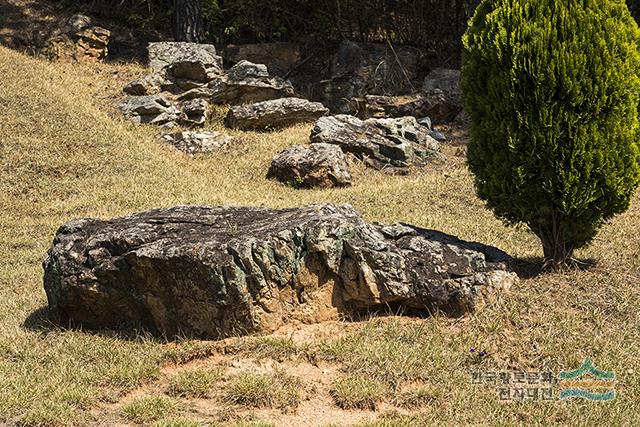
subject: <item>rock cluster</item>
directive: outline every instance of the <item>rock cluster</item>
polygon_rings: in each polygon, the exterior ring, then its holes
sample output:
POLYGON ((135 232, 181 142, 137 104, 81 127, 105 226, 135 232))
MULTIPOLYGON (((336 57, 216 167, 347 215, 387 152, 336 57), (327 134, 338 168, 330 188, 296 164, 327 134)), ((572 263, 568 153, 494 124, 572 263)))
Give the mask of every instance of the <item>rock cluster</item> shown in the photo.
POLYGON ((296 145, 276 155, 272 161, 267 177, 276 179, 286 184, 299 188, 324 187, 343 187, 351 184, 351 176, 345 154, 351 155, 364 162, 367 166, 396 173, 407 174, 410 166, 421 166, 438 157, 440 146, 434 136, 444 136, 430 129, 431 123, 428 118, 421 119, 424 124, 419 124, 414 117, 409 116, 400 118, 363 120, 349 115, 323 116, 316 121, 310 136, 310 147, 296 145))
POLYGON ((463 241, 439 232, 403 225, 382 226, 366 223, 351 206, 314 205, 300 208, 279 210, 262 208, 185 206, 154 210, 112 220, 82 219, 72 221, 60 227, 44 261, 44 283, 51 319, 62 325, 81 325, 87 328, 143 328, 158 335, 215 338, 239 334, 272 331, 289 322, 315 322, 383 307, 404 308, 428 313, 439 310, 454 316, 471 311, 486 296, 508 288, 517 278, 510 270, 511 259, 498 249, 463 241))
POLYGON ((407 117, 391 119, 369 119, 364 121, 350 115, 338 115, 320 118, 316 123, 311 133, 310 143, 314 144, 318 143, 333 144, 339 146, 344 152, 353 154, 370 166, 377 169, 390 168, 403 168, 424 163, 439 153, 439 143, 429 135, 429 130, 423 126, 418 124, 414 117, 407 117))
POLYGON ((265 65, 242 61, 225 71, 222 59, 217 53, 213 45, 179 42, 158 42, 149 44, 149 63, 154 72, 125 86, 123 90, 130 96, 121 103, 121 109, 126 116, 137 123, 147 123, 160 124, 168 127, 178 125, 201 125, 205 123, 211 104, 224 104, 237 105, 293 96, 294 92, 291 83, 278 77, 271 77, 265 65), (140 114, 130 114, 133 107, 147 101, 138 98, 160 96, 174 115, 172 120, 167 120, 167 111, 157 108, 152 111, 145 109, 144 116, 151 116, 157 113, 159 117, 147 117, 141 120, 137 118, 140 114))
POLYGON ((50 57, 54 59, 59 59, 83 61, 99 61, 107 57, 108 53, 108 46, 111 34, 109 30, 105 28, 92 25, 92 21, 89 17, 82 15, 73 15, 67 22, 63 32, 50 38, 45 49, 45 53, 50 57))

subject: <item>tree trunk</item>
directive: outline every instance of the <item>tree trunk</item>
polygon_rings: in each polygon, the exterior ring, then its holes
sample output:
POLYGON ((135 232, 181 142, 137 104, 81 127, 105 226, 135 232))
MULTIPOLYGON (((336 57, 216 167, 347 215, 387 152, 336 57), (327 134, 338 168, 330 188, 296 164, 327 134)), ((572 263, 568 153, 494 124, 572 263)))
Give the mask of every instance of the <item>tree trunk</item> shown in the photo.
POLYGON ((551 268, 556 269, 570 264, 576 246, 575 242, 567 241, 564 237, 560 226, 554 217, 550 222, 550 226, 542 227, 535 230, 535 234, 539 237, 542 243, 545 261, 551 268))
POLYGON ((174 36, 176 41, 194 42, 198 42, 200 38, 202 26, 201 13, 201 0, 174 0, 174 36))

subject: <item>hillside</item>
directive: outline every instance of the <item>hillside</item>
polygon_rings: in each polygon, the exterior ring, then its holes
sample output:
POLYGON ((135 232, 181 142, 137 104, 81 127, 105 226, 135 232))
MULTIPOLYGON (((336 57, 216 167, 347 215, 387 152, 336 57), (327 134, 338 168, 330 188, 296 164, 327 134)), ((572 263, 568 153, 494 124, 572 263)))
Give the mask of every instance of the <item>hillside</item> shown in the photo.
MULTIPOLYGON (((525 261, 537 262, 541 254, 536 238, 523 229, 506 228, 475 198, 472 180, 456 147, 448 147, 449 162, 404 176, 394 176, 355 165, 355 185, 349 189, 299 191, 264 178, 273 154, 308 137, 310 124, 270 133, 236 132, 242 143, 215 154, 190 158, 160 141, 157 129, 126 123, 114 110, 123 84, 146 71, 135 65, 89 65, 48 63, 0 47, 0 350, 0 423, 27 425, 254 425, 317 425, 414 426, 434 424, 512 425, 516 424, 631 425, 640 417, 640 357, 634 344, 640 342, 639 292, 640 274, 640 207, 637 197, 631 209, 604 227, 596 241, 577 256, 597 261, 592 269, 534 275, 535 268, 523 261, 523 277, 518 286, 472 316, 454 319, 438 315, 424 319, 401 316, 288 327, 270 337, 249 337, 215 342, 193 341, 167 342, 145 337, 60 329, 47 322, 41 262, 58 226, 74 217, 108 218, 155 207, 189 204, 287 207, 319 202, 351 204, 370 221, 401 221, 493 245, 525 261), (469 370, 557 371, 578 368, 587 356, 599 367, 617 373, 617 400, 602 404, 569 401, 502 403, 492 388, 472 384, 469 370)), ((208 126, 221 127, 219 119, 208 126)))

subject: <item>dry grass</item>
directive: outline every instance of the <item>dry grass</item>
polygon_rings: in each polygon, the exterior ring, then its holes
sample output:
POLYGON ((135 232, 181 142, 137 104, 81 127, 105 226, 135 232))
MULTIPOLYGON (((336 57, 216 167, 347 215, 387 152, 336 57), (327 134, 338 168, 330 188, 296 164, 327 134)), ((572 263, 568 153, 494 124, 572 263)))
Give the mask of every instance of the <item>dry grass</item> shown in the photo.
POLYGON ((176 403, 172 400, 166 397, 160 396, 145 396, 143 397, 137 398, 124 406, 122 410, 126 418, 140 424, 149 425, 151 422, 159 420, 170 415, 176 411, 176 403))
POLYGON ((389 393, 388 386, 379 381, 359 376, 349 376, 338 380, 334 382, 331 394, 334 400, 338 406, 344 409, 364 409, 375 410, 377 404, 385 399, 389 393))
POLYGON ((259 408, 276 408, 285 411, 290 411, 295 409, 300 403, 300 395, 301 381, 297 378, 280 371, 273 373, 260 373, 244 372, 231 379, 224 392, 224 400, 232 404, 249 406, 259 408))
POLYGON ((210 396, 214 388, 222 378, 222 371, 219 369, 198 368, 200 369, 194 369, 181 371, 173 375, 168 382, 166 393, 171 396, 176 397, 190 397, 205 398, 210 396))
MULTIPOLYGON (((494 219, 474 195, 470 175, 464 166, 419 171, 405 178, 357 168, 354 187, 348 189, 299 191, 264 179, 271 156, 283 148, 306 140, 310 126, 299 126, 273 133, 236 133, 243 142, 219 154, 189 158, 158 141, 157 129, 133 126, 120 119, 113 108, 123 83, 144 71, 136 66, 49 64, 0 48, 0 285, 0 423, 31 425, 109 425, 91 410, 121 400, 126 393, 145 384, 164 381, 159 369, 165 362, 209 355, 208 343, 163 343, 150 338, 60 330, 47 323, 40 262, 58 225, 75 217, 111 217, 149 208, 191 203, 286 207, 318 202, 351 203, 368 219, 386 222, 402 221, 494 245, 520 258, 540 257, 539 243, 524 229, 509 229, 494 219)), ((418 381, 438 390, 433 401, 410 415, 379 416, 372 426, 452 424, 512 425, 516 424, 631 425, 640 418, 640 355, 635 346, 640 340, 639 292, 640 272, 640 211, 637 198, 631 210, 604 227, 595 242, 577 255, 597 260, 597 266, 588 271, 566 271, 523 280, 514 290, 465 318, 393 319, 372 320, 345 337, 318 340, 300 348, 287 341, 264 341, 256 347, 238 340, 239 357, 252 357, 252 348, 268 359, 304 355, 339 366, 343 373, 389 384, 397 401, 405 385, 418 381), (471 385, 468 369, 548 369, 554 371, 576 367, 589 355, 599 367, 617 372, 619 399, 604 405, 578 401, 501 403, 492 389, 471 385), (471 347, 487 352, 486 358, 469 357, 471 347)), ((267 416, 277 425, 290 425, 286 414, 267 416)), ((128 422, 124 415, 118 415, 116 424, 128 422)), ((339 425, 344 421, 339 413, 332 422, 339 425)), ((319 396, 329 388, 319 383, 319 396)))

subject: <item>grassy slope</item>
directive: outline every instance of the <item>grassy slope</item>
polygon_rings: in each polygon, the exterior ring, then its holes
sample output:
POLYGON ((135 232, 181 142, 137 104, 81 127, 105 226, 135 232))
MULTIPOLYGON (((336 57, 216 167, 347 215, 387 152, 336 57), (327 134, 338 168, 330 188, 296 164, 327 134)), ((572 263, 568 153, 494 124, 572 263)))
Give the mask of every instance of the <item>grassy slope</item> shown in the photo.
MULTIPOLYGON (((159 376, 159 364, 170 354, 188 350, 190 343, 174 346, 141 339, 127 340, 105 335, 47 328, 42 309, 47 303, 42 287, 40 262, 58 225, 74 217, 111 217, 149 208, 179 204, 244 204, 283 207, 315 202, 351 203, 370 220, 403 221, 495 245, 519 257, 540 256, 537 242, 524 231, 504 228, 475 198, 469 173, 461 167, 415 174, 409 177, 394 177, 366 170, 357 170, 354 188, 341 190, 297 191, 264 179, 264 174, 274 152, 307 139, 308 125, 268 134, 241 133, 242 144, 226 152, 200 158, 188 158, 158 142, 155 129, 133 126, 96 107, 98 94, 113 92, 116 67, 103 65, 99 78, 78 66, 46 63, 25 57, 0 47, 0 340, 0 419, 35 424, 89 423, 89 410, 100 402, 116 400, 122 392, 159 376)), ((393 333, 373 322, 372 327, 356 334, 363 346, 357 351, 344 343, 333 343, 344 352, 338 359, 344 371, 374 375, 361 365, 369 362, 373 370, 397 361, 400 372, 404 369, 393 349, 415 350, 439 390, 437 402, 419 411, 424 421, 452 420, 490 424, 518 422, 624 425, 640 417, 640 356, 635 347, 640 341, 640 329, 638 285, 640 281, 640 238, 637 232, 640 210, 636 199, 631 210, 605 227, 596 242, 579 255, 598 259, 598 267, 590 271, 552 274, 522 281, 516 289, 475 315, 457 321, 438 317, 418 322, 391 325, 393 333), (588 355, 601 367, 618 372, 620 399, 608 404, 563 402, 501 405, 489 390, 471 386, 466 372, 469 366, 468 348, 474 346, 490 353, 481 364, 496 368, 574 368, 588 355), (396 338, 405 334, 414 339, 402 348, 396 338)))

